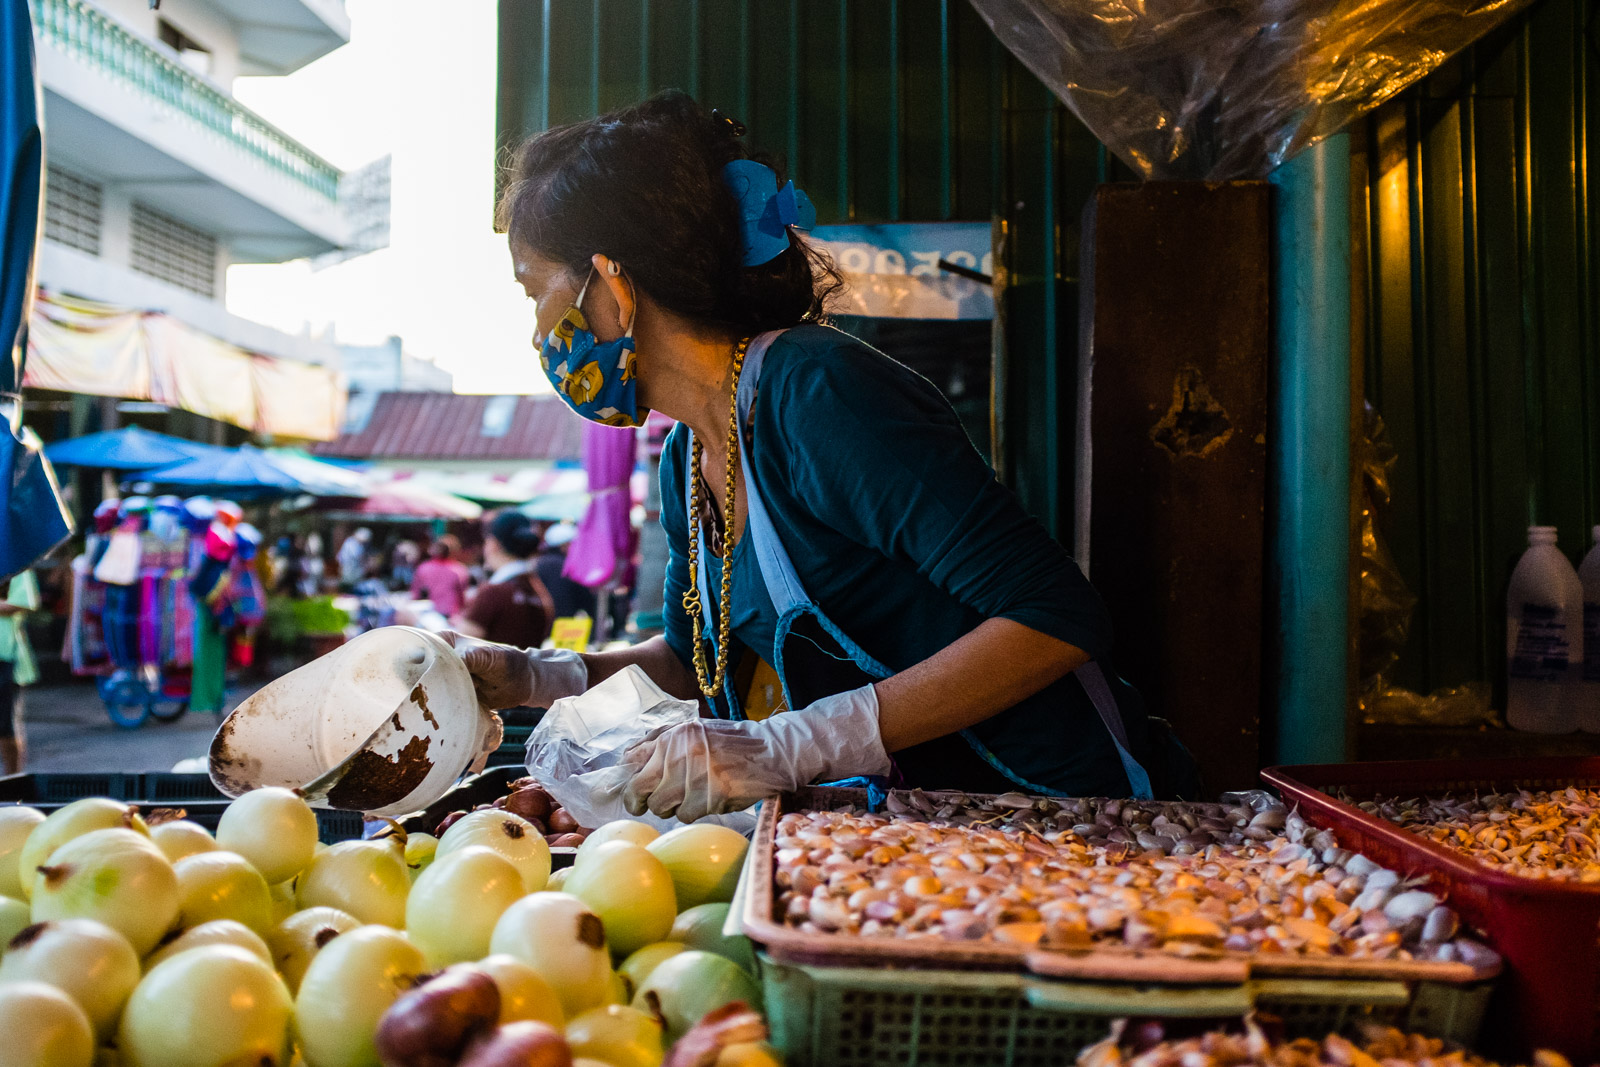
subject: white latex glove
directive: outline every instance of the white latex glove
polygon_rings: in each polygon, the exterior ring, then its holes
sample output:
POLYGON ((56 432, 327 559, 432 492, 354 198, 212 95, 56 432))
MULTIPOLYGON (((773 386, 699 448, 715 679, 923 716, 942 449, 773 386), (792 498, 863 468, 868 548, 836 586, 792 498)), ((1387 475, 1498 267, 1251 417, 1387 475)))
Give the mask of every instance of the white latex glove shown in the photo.
POLYGON ((691 823, 709 814, 741 810, 773 794, 794 790, 819 779, 833 780, 857 775, 886 775, 891 764, 879 734, 876 688, 869 686, 828 697, 797 711, 773 715, 762 721, 699 720, 677 724, 653 733, 624 752, 621 763, 633 772, 624 792, 624 805, 633 815, 649 812, 691 823))
POLYGON ((566 649, 528 649, 476 639, 447 629, 438 634, 457 651, 472 677, 479 701, 486 709, 499 710, 521 706, 548 708, 555 700, 584 692, 588 685, 587 669, 580 654, 566 649))

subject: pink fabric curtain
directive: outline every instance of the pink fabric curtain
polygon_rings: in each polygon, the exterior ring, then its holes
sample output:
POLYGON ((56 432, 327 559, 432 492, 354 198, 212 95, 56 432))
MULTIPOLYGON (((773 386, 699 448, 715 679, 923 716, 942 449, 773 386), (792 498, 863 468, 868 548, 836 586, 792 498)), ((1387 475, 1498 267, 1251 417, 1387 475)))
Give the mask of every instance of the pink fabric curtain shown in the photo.
POLYGON ((632 551, 630 479, 636 462, 637 434, 636 429, 612 427, 591 423, 585 427, 585 469, 588 475, 589 504, 570 548, 564 570, 566 576, 590 588, 602 588, 625 573, 632 551))

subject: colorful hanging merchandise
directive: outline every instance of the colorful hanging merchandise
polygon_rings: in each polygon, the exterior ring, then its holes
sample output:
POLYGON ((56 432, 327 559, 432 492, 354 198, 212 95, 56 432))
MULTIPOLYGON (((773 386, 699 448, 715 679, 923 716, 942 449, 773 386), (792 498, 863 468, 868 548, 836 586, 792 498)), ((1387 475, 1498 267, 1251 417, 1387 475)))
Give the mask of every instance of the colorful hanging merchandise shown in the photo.
POLYGON ((224 631, 209 601, 210 596, 226 573, 236 549, 235 529, 243 516, 237 505, 226 501, 213 503, 202 497, 190 501, 187 509, 191 525, 190 559, 191 569, 190 589, 196 604, 190 710, 222 712, 226 695, 226 643, 224 631))
POLYGON ((65 656, 74 674, 81 676, 105 674, 109 671, 109 655, 103 625, 107 587, 93 576, 95 565, 107 546, 109 537, 118 520, 118 501, 108 499, 97 506, 93 515, 93 527, 86 540, 85 550, 72 561, 73 588, 66 640, 65 656))

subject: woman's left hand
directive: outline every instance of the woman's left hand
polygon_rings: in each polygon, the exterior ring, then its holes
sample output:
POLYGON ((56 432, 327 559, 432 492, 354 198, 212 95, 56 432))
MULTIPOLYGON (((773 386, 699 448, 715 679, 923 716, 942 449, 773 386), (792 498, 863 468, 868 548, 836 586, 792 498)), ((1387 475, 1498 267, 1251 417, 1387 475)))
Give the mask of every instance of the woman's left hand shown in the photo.
POLYGON ((813 781, 886 774, 891 763, 879 735, 877 690, 871 685, 825 698, 798 711, 778 714, 757 722, 701 719, 664 728, 632 746, 621 760, 633 773, 623 795, 626 808, 637 816, 649 812, 690 823, 711 814, 741 810, 773 794, 794 790, 813 781))

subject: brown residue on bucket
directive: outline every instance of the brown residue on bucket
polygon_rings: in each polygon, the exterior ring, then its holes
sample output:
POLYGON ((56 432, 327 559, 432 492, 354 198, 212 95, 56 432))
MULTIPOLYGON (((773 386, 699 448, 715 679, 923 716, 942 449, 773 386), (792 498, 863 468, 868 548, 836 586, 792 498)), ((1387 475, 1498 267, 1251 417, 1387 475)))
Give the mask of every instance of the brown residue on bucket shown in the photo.
POLYGON ((368 811, 394 803, 414 790, 428 776, 434 764, 426 757, 432 738, 413 737, 392 760, 369 750, 360 751, 350 762, 348 768, 340 780, 327 794, 331 807, 347 810, 368 811))
POLYGON ((426 689, 419 682, 411 692, 409 699, 418 705, 425 720, 436 730, 440 728, 437 720, 432 714, 428 705, 426 689))
POLYGON ((258 785, 261 767, 261 760, 234 746, 232 736, 236 723, 235 716, 230 714, 218 730, 210 747, 209 760, 212 779, 223 792, 232 796, 239 796, 258 785))

